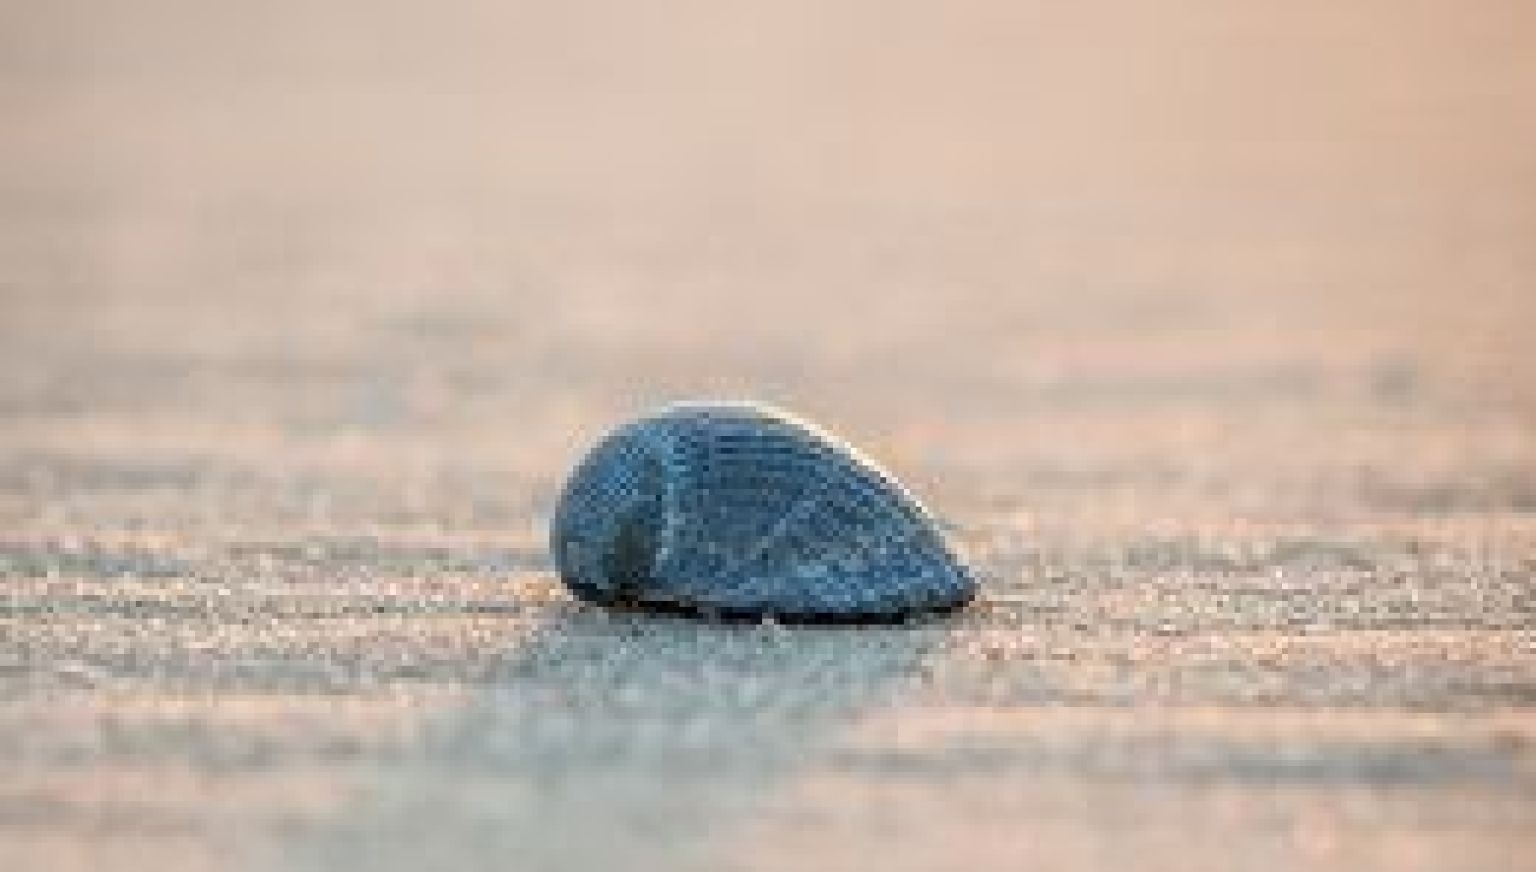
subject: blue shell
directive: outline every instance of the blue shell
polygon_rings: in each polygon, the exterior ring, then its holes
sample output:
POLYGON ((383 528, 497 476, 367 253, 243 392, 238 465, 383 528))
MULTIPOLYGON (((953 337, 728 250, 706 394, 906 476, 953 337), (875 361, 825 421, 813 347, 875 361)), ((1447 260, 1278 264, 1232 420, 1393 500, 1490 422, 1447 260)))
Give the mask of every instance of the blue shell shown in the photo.
POLYGON ((668 407, 614 431, 582 461, 567 484, 555 513, 551 543, 562 580, 578 598, 591 602, 733 617, 774 617, 787 620, 878 620, 959 607, 974 597, 976 585, 921 505, 888 474, 839 440, 780 410, 747 403, 687 403, 668 407))

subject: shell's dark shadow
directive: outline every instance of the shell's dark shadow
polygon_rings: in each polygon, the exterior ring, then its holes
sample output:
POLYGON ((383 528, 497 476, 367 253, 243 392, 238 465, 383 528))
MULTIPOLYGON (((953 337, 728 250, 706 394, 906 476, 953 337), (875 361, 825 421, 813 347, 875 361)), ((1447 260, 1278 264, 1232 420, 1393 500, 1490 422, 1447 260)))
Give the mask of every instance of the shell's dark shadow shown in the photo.
POLYGON ((954 621, 943 611, 896 623, 811 615, 791 623, 759 623, 757 616, 603 608, 557 596, 540 604, 534 619, 506 617, 501 656, 459 707, 436 714, 341 817, 305 838, 298 868, 579 870, 601 868, 688 870, 723 868, 736 845, 731 835, 761 814, 779 786, 829 758, 848 726, 872 714, 898 707, 926 681, 926 660, 947 641, 954 621))
POLYGON ((595 603, 598 608, 605 608, 619 615, 642 618, 648 615, 678 618, 727 626, 765 624, 799 627, 915 627, 954 615, 965 610, 969 603, 951 604, 923 609, 914 609, 902 614, 885 613, 766 613, 752 610, 710 609, 679 603, 651 603, 641 604, 624 600, 595 603))

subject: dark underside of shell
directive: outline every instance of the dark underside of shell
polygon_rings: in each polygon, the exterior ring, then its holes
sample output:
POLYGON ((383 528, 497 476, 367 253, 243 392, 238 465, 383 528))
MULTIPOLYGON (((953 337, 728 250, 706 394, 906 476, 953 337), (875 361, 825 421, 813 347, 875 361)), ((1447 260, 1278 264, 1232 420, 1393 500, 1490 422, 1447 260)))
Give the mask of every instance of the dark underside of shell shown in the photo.
POLYGON ((616 430, 584 459, 565 488, 553 521, 552 546, 562 579, 578 598, 605 605, 737 619, 843 622, 888 621, 961 607, 975 595, 975 583, 923 508, 887 474, 842 443, 781 412, 759 406, 735 404, 690 404, 671 407, 616 430))

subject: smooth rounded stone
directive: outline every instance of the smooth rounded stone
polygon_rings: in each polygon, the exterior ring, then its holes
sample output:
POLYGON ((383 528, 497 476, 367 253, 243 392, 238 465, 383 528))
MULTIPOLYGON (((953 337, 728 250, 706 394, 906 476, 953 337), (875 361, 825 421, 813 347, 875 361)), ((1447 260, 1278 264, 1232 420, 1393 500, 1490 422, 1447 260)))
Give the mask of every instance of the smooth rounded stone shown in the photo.
POLYGON ((767 618, 807 621, 877 621, 957 608, 975 596, 976 582, 945 541, 932 517, 894 478, 845 443, 780 410, 749 403, 689 403, 670 406, 614 431, 581 462, 562 493, 552 527, 552 548, 562 580, 578 598, 594 603, 734 618, 767 618))

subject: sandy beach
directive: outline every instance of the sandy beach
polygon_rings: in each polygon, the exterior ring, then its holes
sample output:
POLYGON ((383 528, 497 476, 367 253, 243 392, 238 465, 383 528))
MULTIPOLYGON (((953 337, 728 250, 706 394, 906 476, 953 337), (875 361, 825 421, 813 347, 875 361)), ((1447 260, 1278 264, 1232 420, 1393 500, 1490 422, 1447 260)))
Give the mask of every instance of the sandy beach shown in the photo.
POLYGON ((1530 870, 1536 842, 1536 11, 1521 2, 896 2, 449 4, 0 3, 0 746, 0 869, 9 870, 1103 870, 1530 870), (545 547, 546 524, 565 474, 596 438, 643 409, 684 397, 753 397, 796 409, 882 460, 939 514, 984 581, 979 603, 956 616, 893 628, 726 626, 581 608, 561 590, 545 547))

